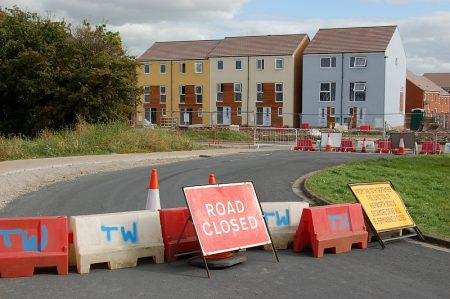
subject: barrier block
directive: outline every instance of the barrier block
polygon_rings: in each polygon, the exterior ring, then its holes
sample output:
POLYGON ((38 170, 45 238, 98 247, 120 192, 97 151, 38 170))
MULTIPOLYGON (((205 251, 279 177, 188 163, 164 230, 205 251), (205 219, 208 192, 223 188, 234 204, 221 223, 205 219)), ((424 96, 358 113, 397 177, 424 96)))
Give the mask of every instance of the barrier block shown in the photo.
POLYGON ((350 251, 353 244, 357 244, 358 248, 367 248, 368 237, 368 233, 365 226, 361 204, 338 204, 333 205, 304 208, 300 222, 294 238, 294 252, 300 252, 307 246, 311 246, 314 258, 323 256, 325 249, 331 248, 332 253, 341 253, 350 251))
POLYGON ((301 125, 301 129, 309 129, 309 123, 302 123, 301 125))
MULTIPOLYGON (((165 250, 165 260, 171 262, 176 260, 174 253, 177 241, 186 222, 190 215, 189 211, 187 207, 180 208, 160 209, 160 220, 165 250)), ((180 241, 177 251, 177 253, 185 253, 200 250, 200 246, 192 222, 189 222, 180 241)))
MULTIPOLYGON (((369 153, 370 152, 375 152, 375 142, 372 140, 366 140, 366 147, 369 153)), ((361 140, 359 140, 358 142, 357 140, 356 151, 360 152, 362 149, 363 145, 363 141, 361 140)))
POLYGON ((308 151, 312 151, 316 150, 314 148, 313 141, 310 139, 299 139, 297 142, 297 146, 293 148, 295 149, 293 150, 308 151))
POLYGON ((366 125, 361 125, 360 127, 360 131, 370 131, 371 129, 371 125, 369 124, 364 124, 366 125))
POLYGON ((377 153, 390 153, 392 150, 392 143, 389 139, 389 141, 379 141, 377 145, 376 152, 377 153))
POLYGON ((432 141, 422 142, 420 154, 440 154, 441 152, 440 144, 432 141))
POLYGON ((147 257, 152 257, 155 263, 160 263, 164 262, 164 247, 162 238, 158 212, 146 211, 138 211, 92 215, 74 216, 70 217, 70 229, 73 233, 77 268, 78 273, 89 273, 91 264, 107 262, 109 269, 116 269, 136 266, 138 258, 147 257))
POLYGON ((444 153, 449 154, 450 152, 450 143, 445 143, 444 148, 444 153))
MULTIPOLYGON (((263 214, 271 235, 274 247, 277 249, 287 249, 289 245, 294 241, 294 237, 297 227, 298 227, 303 209, 309 207, 308 202, 261 202, 261 206, 263 210, 263 214)), ((265 250, 272 250, 271 244, 263 246, 265 250)))
POLYGON ((0 275, 2 278, 13 277, 29 277, 33 276, 35 267, 56 267, 58 274, 63 275, 68 273, 68 247, 67 218, 64 216, 56 216, 52 217, 7 218, 0 218, 0 275))
POLYGON ((354 145, 352 140, 342 140, 341 145, 340 151, 343 152, 355 152, 354 145))

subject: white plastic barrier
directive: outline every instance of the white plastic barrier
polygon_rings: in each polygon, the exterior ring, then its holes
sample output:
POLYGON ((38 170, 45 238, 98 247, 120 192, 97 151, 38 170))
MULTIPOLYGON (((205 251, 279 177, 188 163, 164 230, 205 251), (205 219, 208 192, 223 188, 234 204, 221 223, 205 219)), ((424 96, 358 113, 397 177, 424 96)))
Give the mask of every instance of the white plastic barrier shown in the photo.
POLYGON ((450 143, 445 143, 444 147, 444 151, 442 151, 446 154, 450 154, 450 143))
POLYGON ((108 262, 109 269, 115 269, 136 266, 137 258, 148 257, 152 257, 155 263, 164 263, 164 248, 160 223, 159 212, 144 211, 103 214, 76 216, 70 217, 70 229, 73 233, 77 269, 79 273, 88 273, 90 269, 90 264, 108 262))
MULTIPOLYGON (((375 142, 372 140, 366 140, 366 147, 369 153, 370 152, 375 152, 376 150, 375 142)), ((363 141, 359 140, 358 142, 357 140, 357 144, 354 151, 359 152, 362 150, 363 145, 363 141)))
MULTIPOLYGON (((293 242, 295 233, 298 227, 303 209, 309 207, 308 202, 261 202, 261 206, 263 210, 264 217, 269 228, 275 248, 280 249, 287 249, 289 243, 293 242)), ((269 249, 271 246, 265 246, 265 249, 269 249)))
POLYGON ((320 144, 320 148, 323 149, 325 149, 328 141, 328 134, 330 134, 331 144, 333 149, 337 149, 341 147, 342 137, 342 133, 338 132, 340 133, 331 132, 331 133, 322 132, 320 144))

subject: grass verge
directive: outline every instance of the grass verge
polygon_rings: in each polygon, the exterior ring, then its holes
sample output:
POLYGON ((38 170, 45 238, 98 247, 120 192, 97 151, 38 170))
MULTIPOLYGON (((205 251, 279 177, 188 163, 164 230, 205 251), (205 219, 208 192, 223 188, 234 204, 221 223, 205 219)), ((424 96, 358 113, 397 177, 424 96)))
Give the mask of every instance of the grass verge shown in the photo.
MULTIPOLYGON (((248 132, 242 131, 244 132, 238 131, 232 131, 228 129, 217 129, 216 134, 216 140, 227 141, 235 141, 240 142, 244 141, 253 142, 253 132, 247 131, 248 132)), ((213 130, 209 129, 204 129, 200 130, 190 130, 180 131, 183 135, 195 141, 210 141, 214 139, 214 134, 213 130)))
POLYGON ((422 156, 399 158, 383 158, 376 160, 359 161, 327 169, 309 177, 306 184, 308 188, 316 194, 332 202, 340 203, 356 201, 347 185, 349 183, 380 181, 391 181, 403 199, 405 204, 417 225, 425 233, 450 239, 450 155, 437 155, 435 156, 422 156))
POLYGON ((136 129, 130 128, 126 123, 114 123, 98 125, 93 125, 81 122, 72 130, 64 130, 56 132, 46 131, 42 132, 38 137, 33 139, 21 137, 4 137, 0 136, 0 161, 20 159, 52 157, 101 154, 124 153, 161 152, 166 151, 189 150, 200 149, 201 147, 193 143, 189 137, 181 133, 156 129, 152 130, 136 129))

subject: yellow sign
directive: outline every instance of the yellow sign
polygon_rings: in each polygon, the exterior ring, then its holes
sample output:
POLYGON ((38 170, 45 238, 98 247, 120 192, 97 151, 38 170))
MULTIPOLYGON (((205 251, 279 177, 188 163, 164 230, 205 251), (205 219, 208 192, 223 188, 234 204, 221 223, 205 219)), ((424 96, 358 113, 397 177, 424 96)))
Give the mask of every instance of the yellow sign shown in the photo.
POLYGON ((357 199, 361 204, 366 214, 377 232, 386 231, 401 228, 415 226, 414 222, 407 211, 402 200, 390 182, 376 182, 374 183, 367 183, 349 184, 350 188, 357 199))

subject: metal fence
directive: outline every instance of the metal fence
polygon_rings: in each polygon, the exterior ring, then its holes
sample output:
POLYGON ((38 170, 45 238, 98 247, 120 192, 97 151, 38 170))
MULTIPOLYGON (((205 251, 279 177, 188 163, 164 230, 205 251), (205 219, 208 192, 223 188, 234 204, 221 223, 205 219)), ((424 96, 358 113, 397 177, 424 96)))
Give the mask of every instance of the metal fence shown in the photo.
POLYGON ((258 147, 261 146, 271 145, 280 146, 287 146, 291 147, 296 146, 299 134, 297 129, 289 128, 254 128, 254 145, 258 147))

